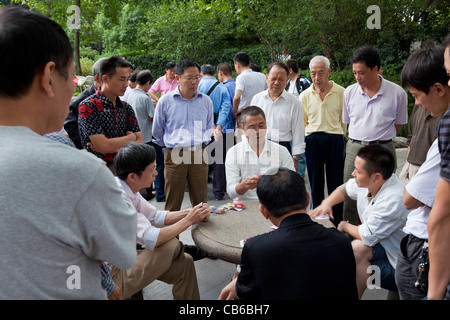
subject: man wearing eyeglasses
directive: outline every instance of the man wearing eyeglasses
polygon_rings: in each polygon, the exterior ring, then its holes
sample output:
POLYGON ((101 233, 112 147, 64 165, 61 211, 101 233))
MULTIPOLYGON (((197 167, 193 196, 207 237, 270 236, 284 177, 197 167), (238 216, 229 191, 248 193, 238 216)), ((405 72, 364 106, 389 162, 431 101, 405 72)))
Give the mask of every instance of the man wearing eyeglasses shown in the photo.
POLYGON ((214 127, 213 104, 208 96, 198 91, 200 76, 200 66, 194 61, 187 59, 179 62, 176 66, 176 78, 180 85, 173 91, 161 97, 156 107, 152 131, 155 143, 166 148, 164 156, 165 168, 164 172, 165 178, 165 191, 166 197, 165 210, 173 211, 180 210, 183 200, 186 182, 188 183, 190 199, 192 206, 207 201, 207 187, 208 165, 204 159, 208 159, 204 155, 206 146, 210 141, 214 127))

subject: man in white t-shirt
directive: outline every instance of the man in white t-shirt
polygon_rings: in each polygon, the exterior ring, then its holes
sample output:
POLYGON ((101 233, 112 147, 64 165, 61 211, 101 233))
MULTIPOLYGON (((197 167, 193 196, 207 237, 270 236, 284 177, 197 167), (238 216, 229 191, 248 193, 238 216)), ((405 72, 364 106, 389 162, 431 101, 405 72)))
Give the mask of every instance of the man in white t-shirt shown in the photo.
POLYGON ((233 99, 233 112, 236 118, 238 117, 242 111, 244 109, 249 106, 252 99, 254 95, 266 89, 267 89, 266 76, 262 73, 258 72, 254 72, 250 67, 250 58, 248 54, 243 52, 235 54, 234 61, 234 66, 238 75, 236 79, 236 90, 235 95, 233 99))

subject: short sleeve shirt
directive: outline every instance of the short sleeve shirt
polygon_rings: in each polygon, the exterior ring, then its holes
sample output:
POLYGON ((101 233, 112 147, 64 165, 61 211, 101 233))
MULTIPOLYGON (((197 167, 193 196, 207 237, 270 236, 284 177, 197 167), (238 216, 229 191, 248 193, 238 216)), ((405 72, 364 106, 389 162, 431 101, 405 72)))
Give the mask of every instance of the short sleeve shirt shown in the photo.
POLYGON ((118 97, 116 101, 116 107, 99 89, 95 94, 80 103, 78 119, 80 137, 83 148, 94 154, 109 164, 113 162, 115 154, 102 154, 95 151, 86 145, 90 140, 90 135, 105 135, 106 138, 115 138, 125 136, 127 131, 140 132, 139 125, 132 107, 127 102, 122 102, 118 97), (126 121, 125 109, 129 119, 126 121))

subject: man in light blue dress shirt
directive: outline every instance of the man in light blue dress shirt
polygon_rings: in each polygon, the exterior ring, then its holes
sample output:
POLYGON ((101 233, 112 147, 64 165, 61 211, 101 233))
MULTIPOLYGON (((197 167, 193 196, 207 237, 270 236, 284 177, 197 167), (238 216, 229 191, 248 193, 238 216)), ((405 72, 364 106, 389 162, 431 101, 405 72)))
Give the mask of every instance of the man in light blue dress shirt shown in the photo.
POLYGON ((165 160, 165 191, 166 197, 165 210, 173 211, 180 210, 182 204, 186 182, 188 183, 190 199, 192 206, 207 201, 207 187, 208 167, 205 147, 210 142, 214 127, 213 103, 208 96, 198 91, 200 76, 200 66, 194 61, 187 59, 179 62, 176 66, 176 77, 180 84, 175 90, 161 97, 156 108, 152 131, 155 143, 166 148, 164 156, 165 160))

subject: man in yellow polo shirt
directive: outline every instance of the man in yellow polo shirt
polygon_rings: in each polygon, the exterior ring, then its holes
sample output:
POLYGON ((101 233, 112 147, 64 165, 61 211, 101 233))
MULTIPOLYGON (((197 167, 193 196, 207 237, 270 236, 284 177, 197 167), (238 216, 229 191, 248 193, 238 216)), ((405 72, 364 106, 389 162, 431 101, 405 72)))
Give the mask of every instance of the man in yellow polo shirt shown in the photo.
MULTIPOLYGON (((311 77, 313 85, 301 93, 299 98, 303 107, 303 113, 305 129, 306 157, 308 174, 311 190, 311 204, 312 208, 319 206, 324 198, 324 182, 326 177, 328 194, 330 194, 339 186, 343 183, 343 172, 345 157, 345 139, 346 125, 342 123, 343 96, 345 89, 339 85, 328 79, 331 73, 330 63, 327 57, 321 56, 316 56, 310 62, 311 77)), ((333 207, 333 214, 335 218, 333 221, 337 226, 342 220, 342 203, 333 207)))

